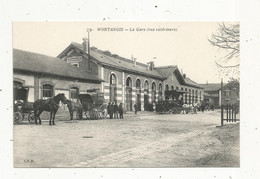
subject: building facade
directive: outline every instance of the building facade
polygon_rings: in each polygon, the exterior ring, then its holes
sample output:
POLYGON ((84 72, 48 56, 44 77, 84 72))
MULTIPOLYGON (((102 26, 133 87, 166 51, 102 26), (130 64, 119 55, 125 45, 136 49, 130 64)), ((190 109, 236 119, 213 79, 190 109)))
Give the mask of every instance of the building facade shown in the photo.
POLYGON ((33 102, 38 99, 46 99, 58 94, 59 93, 64 93, 67 98, 75 101, 78 93, 83 92, 87 92, 87 90, 95 88, 101 86, 101 79, 96 75, 86 72, 79 72, 77 68, 70 65, 56 58, 43 55, 35 53, 14 49, 13 52, 13 83, 14 87, 29 87, 28 101, 33 102))
POLYGON ((14 49, 14 86, 22 86, 29 87, 29 94, 28 101, 32 102, 38 99, 45 99, 60 93, 64 93, 67 98, 73 100, 77 100, 77 95, 82 92, 86 92, 93 90, 104 93, 104 99, 106 103, 113 102, 122 103, 126 111, 132 111, 134 104, 137 104, 139 110, 151 110, 152 106, 160 100, 183 100, 184 103, 189 104, 200 102, 203 100, 203 91, 202 87, 180 72, 177 66, 155 66, 153 60, 145 64, 137 62, 135 58, 127 59, 119 56, 108 51, 102 51, 94 47, 89 48, 87 39, 84 39, 83 44, 72 43, 59 54, 56 58, 30 52, 14 49))
POLYGON ((83 44, 72 43, 56 57, 66 62, 76 66, 81 71, 85 69, 94 69, 93 73, 97 74, 99 78, 102 79, 100 91, 104 93, 105 102, 113 102, 122 103, 127 111, 132 111, 134 104, 137 104, 139 110, 146 110, 153 104, 160 100, 171 99, 173 100, 178 99, 182 99, 184 103, 189 104, 199 102, 203 100, 202 89, 198 84, 181 74, 177 66, 156 67, 152 61, 145 64, 137 62, 135 58, 127 59, 119 56, 108 51, 102 51, 94 47, 88 48, 87 43, 84 38, 83 44), (174 91, 176 95, 165 95, 165 91, 174 91), (76 58, 80 59, 76 65, 74 60, 73 64, 70 59, 77 59, 76 58), (88 65, 94 66, 94 68, 89 66, 88 65))
POLYGON ((200 84, 204 89, 204 96, 205 102, 216 107, 219 107, 224 104, 239 104, 240 100, 239 83, 235 81, 230 81, 232 82, 226 83, 225 82, 221 88, 221 83, 214 83, 200 84), (222 87, 222 91, 221 89, 222 87))

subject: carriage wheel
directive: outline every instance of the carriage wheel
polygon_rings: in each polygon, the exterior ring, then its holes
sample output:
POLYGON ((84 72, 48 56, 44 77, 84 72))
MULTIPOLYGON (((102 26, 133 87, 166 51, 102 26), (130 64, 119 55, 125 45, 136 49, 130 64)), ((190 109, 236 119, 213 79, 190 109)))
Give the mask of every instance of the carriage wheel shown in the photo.
POLYGON ((36 123, 35 122, 35 117, 33 112, 32 112, 30 113, 29 113, 28 117, 28 121, 32 124, 36 123))
POLYGON ((16 124, 20 124, 22 121, 23 120, 23 116, 21 112, 15 112, 13 116, 13 123, 16 124))
POLYGON ((166 110, 164 107, 160 107, 159 109, 159 113, 162 114, 164 114, 166 110))
POLYGON ((179 111, 175 108, 172 109, 172 114, 177 114, 178 112, 179 111))

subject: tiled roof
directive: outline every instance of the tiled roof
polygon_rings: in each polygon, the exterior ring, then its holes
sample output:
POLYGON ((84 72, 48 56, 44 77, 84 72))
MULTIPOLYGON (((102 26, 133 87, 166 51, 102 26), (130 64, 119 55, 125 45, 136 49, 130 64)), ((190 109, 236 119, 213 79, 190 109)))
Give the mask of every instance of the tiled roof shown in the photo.
POLYGON ((177 69, 177 66, 176 65, 172 65, 170 66, 162 66, 154 68, 162 75, 162 76, 166 78, 177 69))
MULTIPOLYGON (((111 66, 118 67, 121 69, 128 70, 147 75, 156 77, 161 79, 165 78, 156 70, 149 70, 147 69, 147 65, 139 62, 136 62, 136 66, 134 66, 134 64, 132 60, 124 58, 114 54, 112 54, 107 51, 102 51, 92 47, 91 49, 90 47, 90 56, 94 57, 97 60, 101 63, 104 64, 111 66)), ((83 47, 82 44, 81 44, 73 42, 70 44, 72 45, 83 51, 83 47)))
MULTIPOLYGON (((204 91, 216 91, 220 90, 221 86, 221 83, 209 83, 207 84, 200 84, 200 86, 204 88, 204 91)), ((223 86, 225 85, 224 83, 223 86)))
MULTIPOLYGON (((172 66, 166 66, 156 67, 156 69, 160 74, 166 78, 176 70, 179 68, 175 65, 170 65, 172 66)), ((190 79, 191 78, 185 77, 184 79, 183 75, 182 75, 178 72, 180 75, 178 76, 182 76, 179 78, 182 78, 184 81, 184 85, 191 86, 199 88, 203 88, 200 85, 190 79)))
POLYGON ((191 86, 197 87, 200 88, 204 88, 189 78, 187 77, 184 78, 185 83, 191 86))
POLYGON ((13 49, 13 70, 31 71, 29 72, 48 74, 60 76, 65 77, 76 78, 74 79, 89 80, 99 82, 101 81, 101 79, 94 75, 85 71, 79 71, 77 67, 74 67, 61 60, 58 58, 48 56, 36 53, 21 50, 17 49, 13 49))

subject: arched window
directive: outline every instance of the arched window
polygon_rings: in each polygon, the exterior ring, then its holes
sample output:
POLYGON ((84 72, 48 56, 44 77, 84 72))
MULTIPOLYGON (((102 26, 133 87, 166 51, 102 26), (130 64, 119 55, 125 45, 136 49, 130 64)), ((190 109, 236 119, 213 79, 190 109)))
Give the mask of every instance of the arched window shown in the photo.
POLYGON ((162 85, 163 84, 159 83, 159 100, 162 100, 162 85))
POLYGON ((165 91, 169 91, 169 87, 168 84, 166 84, 165 89, 165 91))
POLYGON ((44 84, 42 87, 42 93, 43 91, 42 95, 43 99, 47 99, 53 96, 54 95, 53 86, 54 85, 48 84, 44 84))
POLYGON ((179 89, 177 85, 176 88, 177 91, 179 89))
POLYGON ((136 88, 141 88, 141 83, 140 79, 137 79, 136 82, 136 88))
POLYGON ((174 90, 174 86, 172 84, 171 88, 172 92, 174 90))
POLYGON ((145 81, 144 85, 144 89, 147 90, 149 90, 149 86, 148 81, 145 81))
POLYGON ((116 76, 113 74, 111 74, 110 79, 110 84, 112 85, 116 85, 116 76))
POLYGON ((70 97, 72 101, 76 102, 77 100, 77 99, 79 92, 79 88, 77 87, 71 87, 70 90, 70 97))
POLYGON ((128 87, 132 87, 132 81, 130 77, 128 77, 126 81, 126 86, 128 87))
POLYGON ((117 101, 116 97, 117 93, 117 85, 116 87, 117 83, 117 79, 115 74, 111 74, 110 77, 110 102, 115 102, 117 101))

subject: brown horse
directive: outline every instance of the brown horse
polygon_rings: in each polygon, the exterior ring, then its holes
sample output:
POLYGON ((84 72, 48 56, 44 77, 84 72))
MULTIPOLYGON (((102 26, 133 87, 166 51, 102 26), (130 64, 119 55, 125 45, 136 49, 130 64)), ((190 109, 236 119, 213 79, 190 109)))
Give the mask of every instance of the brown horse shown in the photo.
POLYGON ((83 107, 81 103, 79 102, 74 102, 70 100, 66 100, 65 104, 66 103, 70 113, 70 120, 73 120, 73 112, 76 111, 77 113, 78 118, 81 120, 83 119, 82 115, 83 111, 83 107))
POLYGON ((49 125, 55 125, 54 121, 56 113, 59 107, 59 102, 61 101, 63 104, 67 100, 64 94, 62 93, 46 100, 39 99, 35 101, 33 105, 34 111, 35 120, 35 124, 39 124, 37 122, 37 118, 39 119, 39 123, 41 126, 41 121, 40 116, 43 111, 47 111, 50 112, 50 116, 49 125))

